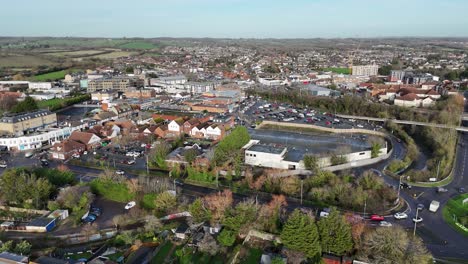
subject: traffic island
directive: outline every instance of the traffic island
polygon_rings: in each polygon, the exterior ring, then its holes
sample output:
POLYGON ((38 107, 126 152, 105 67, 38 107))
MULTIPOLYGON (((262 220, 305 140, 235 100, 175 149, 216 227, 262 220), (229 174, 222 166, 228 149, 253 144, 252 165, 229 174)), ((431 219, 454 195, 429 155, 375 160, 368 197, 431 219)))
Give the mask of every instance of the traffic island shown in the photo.
POLYGON ((463 194, 449 200, 442 210, 443 217, 446 222, 453 228, 460 233, 468 237, 468 194, 463 194))

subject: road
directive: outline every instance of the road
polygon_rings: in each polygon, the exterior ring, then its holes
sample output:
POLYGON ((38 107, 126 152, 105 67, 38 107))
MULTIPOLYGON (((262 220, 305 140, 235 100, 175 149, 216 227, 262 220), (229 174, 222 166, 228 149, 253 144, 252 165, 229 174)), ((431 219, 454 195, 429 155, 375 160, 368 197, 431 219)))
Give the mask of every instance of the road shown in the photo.
POLYGON ((382 118, 367 117, 363 116, 359 116, 343 115, 339 114, 336 116, 343 118, 361 120, 373 121, 378 122, 384 122, 389 121, 393 122, 397 124, 411 125, 424 126, 434 127, 441 128, 454 129, 458 131, 464 132, 468 132, 468 127, 458 126, 453 126, 434 123, 420 122, 415 121, 401 120, 382 118))

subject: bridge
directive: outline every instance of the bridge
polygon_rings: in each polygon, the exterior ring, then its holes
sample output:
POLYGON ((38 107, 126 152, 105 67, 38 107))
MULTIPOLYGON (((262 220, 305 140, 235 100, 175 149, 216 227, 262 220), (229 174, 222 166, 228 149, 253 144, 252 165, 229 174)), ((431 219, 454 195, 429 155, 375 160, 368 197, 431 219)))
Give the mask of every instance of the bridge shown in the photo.
POLYGON ((88 108, 99 108, 102 106, 95 104, 74 104, 73 107, 88 108))
POLYGON ((363 120, 368 121, 383 122, 390 121, 397 124, 413 125, 422 126, 441 128, 450 129, 454 129, 458 131, 464 132, 468 132, 468 127, 454 126, 447 125, 434 123, 420 122, 416 121, 400 120, 384 118, 378 118, 361 116, 343 115, 337 114, 336 116, 347 119, 363 120))
POLYGON ((464 121, 468 121, 468 113, 463 113, 462 116, 462 120, 464 121))

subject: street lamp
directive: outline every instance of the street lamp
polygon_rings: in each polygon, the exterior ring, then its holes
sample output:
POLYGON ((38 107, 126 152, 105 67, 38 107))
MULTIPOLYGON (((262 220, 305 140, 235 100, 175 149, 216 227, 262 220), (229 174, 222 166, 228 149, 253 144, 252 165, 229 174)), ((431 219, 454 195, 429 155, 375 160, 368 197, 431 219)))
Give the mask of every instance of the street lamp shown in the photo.
POLYGON ((400 198, 400 194, 402 181, 402 177, 404 177, 404 175, 401 175, 399 178, 398 192, 398 196, 396 197, 398 197, 397 199, 399 202, 400 198))
POLYGON ((417 208, 416 215, 414 223, 414 225, 413 235, 414 237, 416 233, 416 229, 418 220, 418 213, 420 209, 421 208, 417 208))

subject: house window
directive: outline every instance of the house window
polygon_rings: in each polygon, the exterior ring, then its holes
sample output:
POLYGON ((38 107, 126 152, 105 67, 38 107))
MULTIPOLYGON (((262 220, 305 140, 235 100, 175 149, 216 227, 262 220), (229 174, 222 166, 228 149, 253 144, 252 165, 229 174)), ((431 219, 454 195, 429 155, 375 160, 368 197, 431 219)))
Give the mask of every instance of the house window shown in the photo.
POLYGON ((256 157, 256 154, 252 155, 255 157, 256 157))

